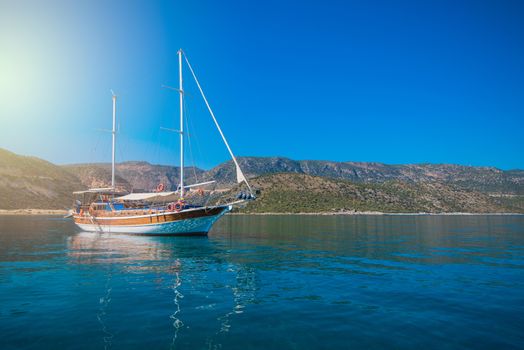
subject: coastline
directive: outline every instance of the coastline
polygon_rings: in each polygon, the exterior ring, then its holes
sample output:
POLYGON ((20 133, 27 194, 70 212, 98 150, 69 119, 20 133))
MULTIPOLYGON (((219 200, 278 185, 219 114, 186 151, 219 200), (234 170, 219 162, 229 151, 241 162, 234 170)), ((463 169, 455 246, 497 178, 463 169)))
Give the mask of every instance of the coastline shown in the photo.
POLYGON ((265 216, 263 215, 272 216, 286 215, 307 216, 380 216, 478 216, 482 215, 497 216, 519 216, 524 215, 524 213, 510 213, 512 212, 504 213, 484 213, 466 212, 432 213, 428 212, 408 213, 395 213, 383 212, 369 211, 361 212, 356 211, 352 212, 328 212, 296 213, 285 212, 283 213, 278 212, 258 213, 229 213, 226 215, 254 215, 265 216))
MULTIPOLYGON (((304 212, 300 213, 282 212, 252 213, 242 213, 236 212, 225 214, 228 215, 241 215, 245 216, 249 215, 264 216, 334 216, 385 216, 476 216, 480 215, 499 216, 507 216, 524 215, 524 213, 486 213, 464 212, 434 213, 427 212, 409 213, 393 213, 373 211, 365 211, 361 212, 357 211, 348 211, 346 212, 304 212)), ((0 209, 0 215, 47 215, 62 216, 67 215, 68 211, 67 210, 53 209, 0 209)))
POLYGON ((66 210, 44 209, 0 209, 0 215, 48 215, 63 216, 67 214, 69 212, 66 210))

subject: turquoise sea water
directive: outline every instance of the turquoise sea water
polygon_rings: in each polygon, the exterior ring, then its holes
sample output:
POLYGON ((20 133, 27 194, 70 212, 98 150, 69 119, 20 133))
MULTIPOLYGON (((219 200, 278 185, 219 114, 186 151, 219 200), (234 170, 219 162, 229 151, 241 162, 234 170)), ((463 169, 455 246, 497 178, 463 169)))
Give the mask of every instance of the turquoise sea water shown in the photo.
POLYGON ((321 349, 524 349, 524 216, 226 216, 219 221, 208 237, 142 237, 78 232, 70 221, 51 217, 0 216, 0 349, 9 349, 321 349))

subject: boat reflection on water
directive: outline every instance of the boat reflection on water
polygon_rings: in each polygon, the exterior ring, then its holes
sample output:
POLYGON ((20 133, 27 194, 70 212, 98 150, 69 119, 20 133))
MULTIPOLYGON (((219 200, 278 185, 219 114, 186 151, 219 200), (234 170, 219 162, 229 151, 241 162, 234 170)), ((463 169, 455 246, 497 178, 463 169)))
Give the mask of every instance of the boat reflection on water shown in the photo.
MULTIPOLYGON (((171 324, 173 332, 170 346, 173 348, 180 333, 191 332, 191 320, 198 314, 200 318, 204 312, 209 317, 207 335, 204 339, 207 347, 219 346, 221 335, 230 331, 234 316, 246 312, 247 306, 255 301, 257 286, 256 270, 244 264, 232 255, 229 243, 219 239, 213 240, 206 237, 163 237, 124 235, 89 232, 81 232, 68 238, 68 256, 70 264, 79 264, 94 265, 103 271, 105 277, 104 286, 98 297, 100 304, 96 316, 101 328, 105 348, 110 348, 116 339, 107 321, 114 318, 109 313, 118 313, 109 306, 113 299, 122 292, 128 292, 129 276, 133 276, 133 283, 142 285, 164 299, 169 294, 171 299, 162 301, 167 305, 171 305, 171 312, 165 315, 165 320, 171 324), (170 289, 173 293, 165 294, 166 289, 170 289)), ((113 300, 118 303, 123 301, 113 300)))
POLYGON ((152 265, 139 265, 134 263, 145 261, 151 262, 158 261, 168 262, 173 252, 170 248, 161 238, 142 236, 134 236, 122 234, 110 234, 90 232, 81 232, 69 238, 68 245, 68 257, 78 264, 115 264, 127 271, 143 271, 160 272, 172 274, 179 268, 173 260, 172 264, 152 265))

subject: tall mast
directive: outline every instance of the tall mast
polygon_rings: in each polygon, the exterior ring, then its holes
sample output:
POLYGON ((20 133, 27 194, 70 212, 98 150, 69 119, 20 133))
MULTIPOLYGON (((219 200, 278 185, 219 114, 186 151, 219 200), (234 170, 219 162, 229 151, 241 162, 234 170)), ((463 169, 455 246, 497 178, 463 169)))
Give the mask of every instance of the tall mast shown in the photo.
POLYGON ((180 104, 180 162, 180 198, 183 199, 184 195, 184 126, 183 119, 184 121, 183 114, 183 89, 182 66, 182 49, 178 50, 179 60, 179 82, 180 104))
POLYGON ((112 172, 111 187, 114 191, 115 187, 115 156, 116 134, 116 96, 113 92, 112 94, 113 108, 113 114, 112 135, 112 172))

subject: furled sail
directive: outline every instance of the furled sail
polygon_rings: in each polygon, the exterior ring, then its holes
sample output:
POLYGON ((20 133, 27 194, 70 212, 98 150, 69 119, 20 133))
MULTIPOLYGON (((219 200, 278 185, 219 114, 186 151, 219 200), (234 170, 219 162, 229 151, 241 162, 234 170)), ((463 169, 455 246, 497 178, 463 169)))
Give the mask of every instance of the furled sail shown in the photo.
POLYGON ((157 201, 163 201, 176 200, 178 197, 178 191, 171 191, 167 192, 162 192, 140 193, 132 193, 122 196, 114 198, 119 201, 140 201, 142 200, 154 202, 157 201))
POLYGON ((236 169, 237 183, 247 182, 247 181, 241 169, 238 164, 234 164, 236 165, 236 169))

